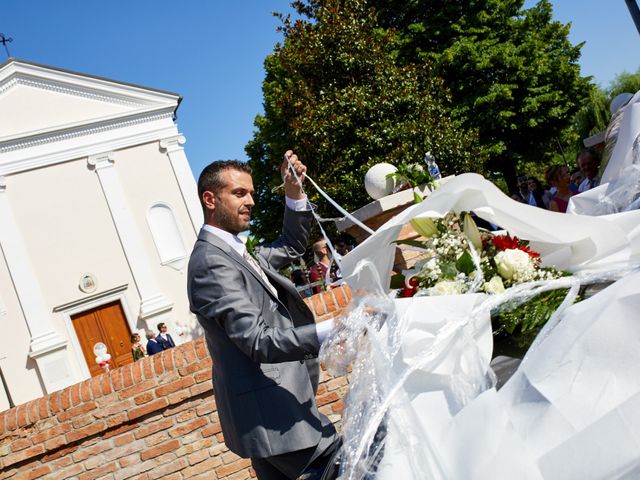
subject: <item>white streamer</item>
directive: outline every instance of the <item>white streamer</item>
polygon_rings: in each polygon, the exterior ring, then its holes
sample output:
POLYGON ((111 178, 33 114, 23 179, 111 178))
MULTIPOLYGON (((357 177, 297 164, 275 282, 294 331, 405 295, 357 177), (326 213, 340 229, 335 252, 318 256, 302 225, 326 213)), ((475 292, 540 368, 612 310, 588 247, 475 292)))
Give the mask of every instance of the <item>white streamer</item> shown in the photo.
MULTIPOLYGON (((341 270, 341 260, 336 251, 331 241, 322 226, 322 222, 327 220, 322 218, 317 214, 316 207, 309 201, 307 195, 307 207, 311 210, 321 232, 322 236, 330 250, 331 254, 330 264, 325 275, 325 284, 333 283, 330 280, 331 266, 334 261, 341 270)), ((366 232, 371 235, 374 231, 345 210, 318 186, 314 180, 308 175, 305 176, 319 193, 332 205, 347 218, 366 232)), ((300 186, 303 193, 306 195, 302 181, 293 167, 289 158, 285 153, 284 157, 289 166, 289 169, 300 186)), ((284 185, 284 184, 275 188, 272 191, 284 185)))

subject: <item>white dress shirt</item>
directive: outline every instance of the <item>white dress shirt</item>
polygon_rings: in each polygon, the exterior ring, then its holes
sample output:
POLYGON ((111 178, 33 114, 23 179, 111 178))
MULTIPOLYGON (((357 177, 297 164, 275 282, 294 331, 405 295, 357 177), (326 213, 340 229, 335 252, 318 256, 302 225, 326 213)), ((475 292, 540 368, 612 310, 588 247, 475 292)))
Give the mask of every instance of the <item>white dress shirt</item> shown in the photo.
POLYGON ((597 176, 592 179, 585 178, 581 183, 578 188, 578 189, 580 193, 584 192, 599 185, 599 181, 601 180, 597 176))

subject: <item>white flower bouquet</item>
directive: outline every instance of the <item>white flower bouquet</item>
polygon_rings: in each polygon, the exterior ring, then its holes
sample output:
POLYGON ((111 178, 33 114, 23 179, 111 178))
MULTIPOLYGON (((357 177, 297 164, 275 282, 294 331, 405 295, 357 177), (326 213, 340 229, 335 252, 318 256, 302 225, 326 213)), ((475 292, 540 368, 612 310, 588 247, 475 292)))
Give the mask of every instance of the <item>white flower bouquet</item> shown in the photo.
MULTIPOLYGON (((507 289, 522 284, 556 279, 569 274, 550 267, 541 267, 540 255, 529 247, 528 243, 507 234, 496 234, 478 228, 471 214, 464 212, 460 214, 450 212, 441 219, 421 218, 411 220, 411 224, 425 239, 418 241, 398 241, 424 253, 411 270, 404 271, 393 283, 403 282, 398 291, 399 297, 451 295, 479 292, 496 295, 505 293, 507 289)), ((520 306, 508 301, 491 312, 496 336, 510 336, 518 348, 527 347, 540 329, 563 300, 567 290, 552 290, 538 295, 520 306)))

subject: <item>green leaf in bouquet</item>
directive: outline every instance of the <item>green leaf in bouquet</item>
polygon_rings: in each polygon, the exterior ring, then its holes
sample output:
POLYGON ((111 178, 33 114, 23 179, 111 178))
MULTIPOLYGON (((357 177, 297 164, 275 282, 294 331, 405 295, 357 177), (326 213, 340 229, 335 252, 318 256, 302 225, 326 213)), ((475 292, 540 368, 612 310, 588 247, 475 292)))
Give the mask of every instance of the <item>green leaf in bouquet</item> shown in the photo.
POLYGON ((405 276, 401 274, 396 274, 391 276, 390 284, 390 288, 396 290, 394 289, 399 289, 403 287, 404 285, 405 280, 405 276))
POLYGON ((392 179, 393 181, 393 187, 395 188, 399 186, 405 184, 409 184, 407 185, 411 186, 411 181, 404 175, 400 173, 396 172, 392 172, 387 174, 386 174, 385 178, 388 179, 392 179))
POLYGON ((406 239, 408 240, 396 240, 391 243, 394 243, 398 245, 407 245, 427 250, 428 249, 427 245, 423 242, 418 240, 412 240, 406 239))
POLYGON ((458 271, 454 262, 442 262, 440 265, 440 269, 442 273, 442 276, 446 279, 453 279, 457 276, 458 272, 458 271))
POLYGON ((421 203, 423 200, 422 196, 415 191, 415 188, 413 191, 413 195, 414 201, 416 204, 421 203))
POLYGON ((430 218, 415 218, 410 220, 411 226, 415 229, 417 233, 426 238, 429 238, 438 233, 438 229, 434 221, 430 218))
POLYGON ((469 275, 475 270, 475 266, 471 255, 469 250, 465 250, 461 256, 456 260, 455 266, 458 271, 469 275))
MULTIPOLYGON (((567 293, 567 289, 557 289, 542 293, 530 299, 526 302, 518 306, 514 307, 505 306, 497 312, 492 312, 492 317, 493 323, 498 325, 498 330, 504 330, 518 346, 527 348, 531 343, 539 331, 557 309, 563 301, 567 293)), ((580 301, 581 297, 577 297, 575 301, 580 301)))

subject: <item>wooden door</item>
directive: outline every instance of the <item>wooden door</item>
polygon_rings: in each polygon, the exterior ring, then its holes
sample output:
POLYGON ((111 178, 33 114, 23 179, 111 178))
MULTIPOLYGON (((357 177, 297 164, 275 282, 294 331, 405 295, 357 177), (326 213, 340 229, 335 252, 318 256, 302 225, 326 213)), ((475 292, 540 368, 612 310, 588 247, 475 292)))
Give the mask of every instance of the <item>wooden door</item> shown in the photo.
POLYGON ((96 343, 101 342, 105 344, 108 352, 111 356, 110 368, 115 368, 134 361, 131 352, 130 331, 120 301, 116 301, 81 313, 70 317, 75 330, 91 375, 95 376, 105 372, 96 362, 93 348, 96 343))

